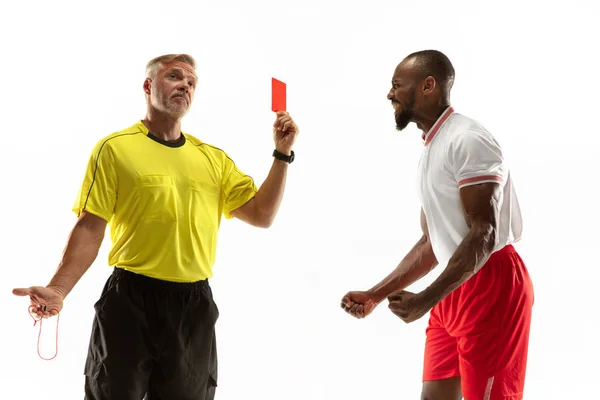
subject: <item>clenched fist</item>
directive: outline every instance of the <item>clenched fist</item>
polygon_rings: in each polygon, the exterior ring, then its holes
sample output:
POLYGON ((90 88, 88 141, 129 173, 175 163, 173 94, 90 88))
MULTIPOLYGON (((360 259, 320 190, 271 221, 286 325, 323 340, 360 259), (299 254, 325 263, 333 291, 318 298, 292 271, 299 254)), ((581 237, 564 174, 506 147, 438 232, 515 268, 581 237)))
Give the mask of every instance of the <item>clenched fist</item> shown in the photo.
POLYGON ((351 291, 342 298, 341 305, 342 308, 351 315, 357 318, 364 318, 372 312, 378 304, 371 293, 366 291, 351 291))

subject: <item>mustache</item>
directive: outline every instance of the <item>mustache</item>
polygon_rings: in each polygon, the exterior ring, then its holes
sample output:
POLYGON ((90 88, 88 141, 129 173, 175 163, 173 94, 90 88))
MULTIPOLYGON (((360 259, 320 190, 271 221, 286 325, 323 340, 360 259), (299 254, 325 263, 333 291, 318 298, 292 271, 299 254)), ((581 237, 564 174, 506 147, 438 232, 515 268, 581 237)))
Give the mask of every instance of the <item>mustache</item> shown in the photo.
POLYGON ((188 96, 182 93, 177 93, 173 95, 172 94, 171 98, 180 97, 186 99, 189 103, 189 99, 190 100, 188 96))
POLYGON ((401 102, 394 99, 393 99, 389 102, 391 102, 391 106, 395 109, 398 107, 400 109, 404 109, 405 107, 405 105, 401 102))

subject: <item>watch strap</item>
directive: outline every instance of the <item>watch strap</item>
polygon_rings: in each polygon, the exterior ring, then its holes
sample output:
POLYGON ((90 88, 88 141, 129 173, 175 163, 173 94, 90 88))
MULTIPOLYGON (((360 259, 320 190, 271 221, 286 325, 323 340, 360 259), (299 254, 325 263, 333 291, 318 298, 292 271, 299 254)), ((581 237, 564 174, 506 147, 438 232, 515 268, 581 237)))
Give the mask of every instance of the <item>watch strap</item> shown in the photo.
POLYGON ((295 158, 295 154, 293 150, 292 150, 290 155, 289 156, 277 151, 275 148, 272 155, 277 159, 288 163, 292 163, 293 162, 295 158))

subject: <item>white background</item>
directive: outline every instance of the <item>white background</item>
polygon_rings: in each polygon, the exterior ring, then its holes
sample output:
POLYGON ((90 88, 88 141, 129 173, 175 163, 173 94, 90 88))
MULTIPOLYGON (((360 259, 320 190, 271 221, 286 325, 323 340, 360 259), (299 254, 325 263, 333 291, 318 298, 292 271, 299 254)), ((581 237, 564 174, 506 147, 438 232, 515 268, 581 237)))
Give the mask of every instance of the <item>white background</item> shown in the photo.
MULTIPOLYGON (((598 306, 597 212, 598 108, 597 6, 594 1, 496 2, 467 1, 389 2, 275 1, 184 2, 174 1, 97 2, 53 1, 3 2, 0 10, 1 188, 0 381, 0 399, 83 399, 83 370, 93 315, 93 306, 111 270, 107 265, 108 236, 94 265, 67 298, 60 321, 59 356, 50 362, 40 360, 35 349, 38 331, 27 312, 28 299, 12 296, 11 288, 46 284, 54 272, 75 217, 71 211, 91 148, 101 137, 131 125, 145 115, 142 87, 145 62, 159 54, 185 52, 197 57, 200 84, 192 110, 184 120, 184 130, 227 151, 241 169, 261 184, 272 162, 270 83, 272 75, 288 83, 288 109, 301 128, 283 205, 272 229, 260 230, 235 221, 223 221, 212 287, 222 315, 217 325, 221 375, 216 399, 419 399, 426 317, 408 326, 390 313, 385 302, 366 320, 354 320, 339 309, 339 300, 350 289, 368 289, 391 271, 419 237, 419 208, 414 177, 423 142, 415 126, 396 133, 393 110, 386 98, 394 68, 410 52, 434 47, 448 54, 457 72, 452 101, 457 111, 480 121, 498 138, 510 160, 525 220, 525 235, 518 247, 534 281, 536 294, 525 399, 596 398, 600 333, 598 306)), ((43 356, 52 356, 56 318, 44 323, 43 356)), ((419 291, 439 273, 440 269, 411 288, 419 291)))

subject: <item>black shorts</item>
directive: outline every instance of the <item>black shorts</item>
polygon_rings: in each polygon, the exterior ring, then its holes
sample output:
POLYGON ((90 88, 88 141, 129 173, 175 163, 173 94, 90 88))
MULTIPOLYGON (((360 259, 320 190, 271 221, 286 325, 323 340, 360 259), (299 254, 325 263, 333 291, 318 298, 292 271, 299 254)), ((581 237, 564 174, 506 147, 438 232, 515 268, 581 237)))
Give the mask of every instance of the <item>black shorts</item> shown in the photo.
POLYGON ((105 285, 101 296, 94 306, 96 313, 93 324, 85 370, 85 400, 212 400, 217 386, 217 361, 215 328, 218 312, 208 281, 189 283, 177 283, 158 280, 115 268, 105 285))

